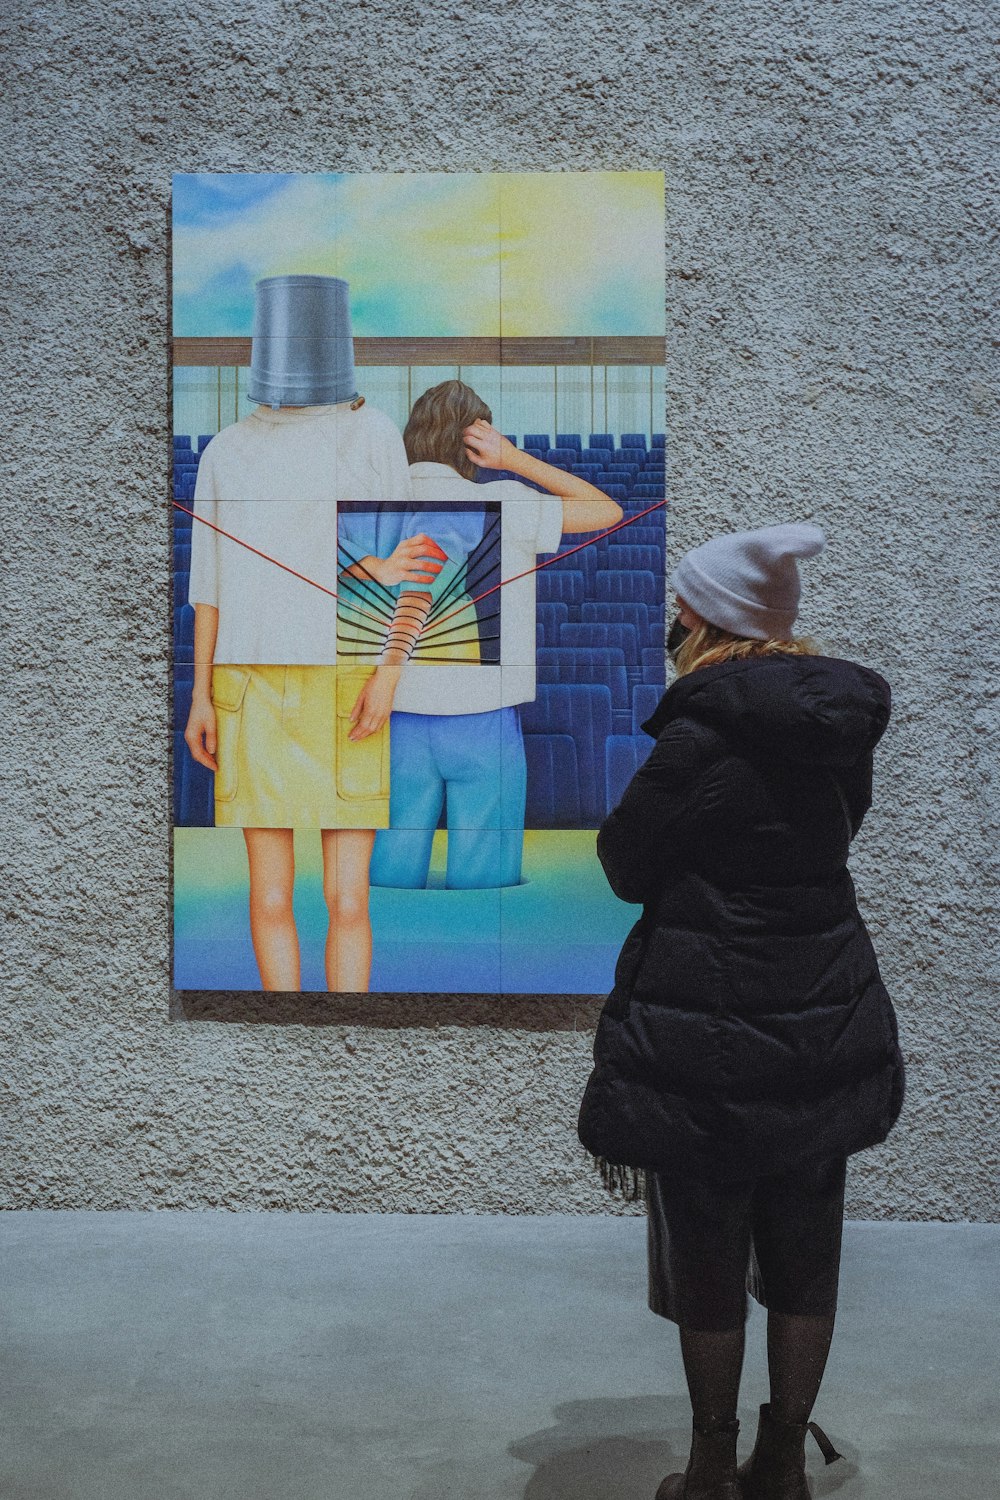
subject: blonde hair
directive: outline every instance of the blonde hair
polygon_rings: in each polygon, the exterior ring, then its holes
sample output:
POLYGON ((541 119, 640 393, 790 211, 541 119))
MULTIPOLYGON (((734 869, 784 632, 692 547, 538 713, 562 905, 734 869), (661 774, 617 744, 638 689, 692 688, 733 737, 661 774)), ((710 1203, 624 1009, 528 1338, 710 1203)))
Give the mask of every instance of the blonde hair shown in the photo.
POLYGON ((449 465, 466 479, 474 480, 478 469, 466 455, 462 432, 479 418, 492 423, 492 411, 472 388, 458 380, 448 380, 428 389, 415 402, 402 435, 409 463, 428 461, 449 465))
POLYGON ((809 637, 794 637, 786 640, 768 639, 756 639, 739 636, 702 620, 685 639, 676 657, 675 666, 678 678, 702 668, 733 660, 741 660, 778 654, 807 655, 820 655, 820 647, 809 637))

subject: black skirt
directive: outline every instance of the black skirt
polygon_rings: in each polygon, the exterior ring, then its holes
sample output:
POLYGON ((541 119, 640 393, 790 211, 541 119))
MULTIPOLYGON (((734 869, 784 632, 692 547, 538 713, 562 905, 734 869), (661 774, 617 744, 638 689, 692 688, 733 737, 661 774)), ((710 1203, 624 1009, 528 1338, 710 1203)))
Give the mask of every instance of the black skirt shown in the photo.
POLYGON ((795 1315, 831 1315, 837 1307, 847 1158, 837 1157, 734 1187, 654 1172, 646 1172, 649 1307, 654 1312, 694 1331, 725 1331, 739 1328, 750 1313, 747 1292, 768 1309, 795 1315))

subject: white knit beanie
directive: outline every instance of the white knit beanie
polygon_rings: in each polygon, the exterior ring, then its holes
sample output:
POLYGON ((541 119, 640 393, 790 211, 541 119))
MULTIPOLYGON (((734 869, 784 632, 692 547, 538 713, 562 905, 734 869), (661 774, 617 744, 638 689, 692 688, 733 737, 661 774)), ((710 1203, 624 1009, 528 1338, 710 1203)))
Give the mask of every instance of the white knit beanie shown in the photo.
POLYGON ((790 638, 802 590, 795 559, 817 555, 826 543, 821 528, 809 523, 789 523, 715 537, 684 555, 671 576, 672 586, 685 603, 709 623, 745 638, 786 640, 790 638))

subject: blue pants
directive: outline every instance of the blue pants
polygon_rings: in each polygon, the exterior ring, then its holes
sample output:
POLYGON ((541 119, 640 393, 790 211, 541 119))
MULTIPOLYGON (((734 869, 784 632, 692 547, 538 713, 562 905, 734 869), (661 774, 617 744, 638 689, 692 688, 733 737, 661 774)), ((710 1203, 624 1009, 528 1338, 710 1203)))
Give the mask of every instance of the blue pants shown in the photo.
POLYGON ((448 828, 446 886, 455 889, 477 889, 516 885, 520 882, 526 794, 526 764, 519 715, 515 706, 489 712, 438 716, 400 712, 392 713, 390 727, 390 826, 377 832, 371 865, 372 885, 423 889, 427 885, 433 837, 446 798, 448 828))

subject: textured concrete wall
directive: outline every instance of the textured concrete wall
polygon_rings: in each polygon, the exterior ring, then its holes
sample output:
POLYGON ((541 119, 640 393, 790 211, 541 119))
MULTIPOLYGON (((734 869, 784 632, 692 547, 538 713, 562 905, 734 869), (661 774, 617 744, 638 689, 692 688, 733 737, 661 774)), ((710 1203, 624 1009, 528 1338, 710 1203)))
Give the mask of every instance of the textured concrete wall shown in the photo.
POLYGON ((997 825, 989 758, 998 682, 986 551, 998 532, 986 461, 997 376, 987 357, 988 6, 911 0, 505 5, 494 14, 440 3, 142 3, 100 5, 41 3, 15 17, 6 174, 4 453, 14 471, 3 492, 9 576, 5 605, 5 1114, 11 1123, 2 1198, 10 1206, 609 1211, 573 1136, 595 1013, 593 1002, 308 999, 294 1020, 219 998, 183 1012, 169 990, 167 361, 169 184, 172 169, 359 170, 664 167, 669 178, 668 283, 673 555, 717 529, 814 516, 829 531, 830 550, 808 568, 807 627, 887 673, 897 709, 880 758, 876 807, 856 847, 858 888, 898 1007, 911 1079, 905 1117, 887 1146, 854 1159, 849 1211, 860 1216, 994 1218, 998 1209, 995 1075, 998 1046, 987 872, 997 825))

